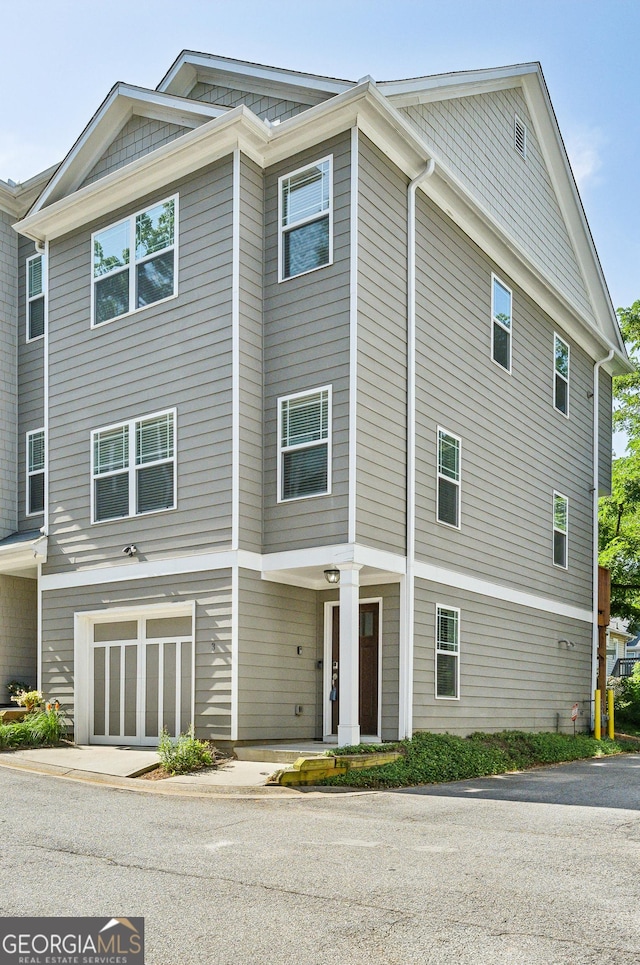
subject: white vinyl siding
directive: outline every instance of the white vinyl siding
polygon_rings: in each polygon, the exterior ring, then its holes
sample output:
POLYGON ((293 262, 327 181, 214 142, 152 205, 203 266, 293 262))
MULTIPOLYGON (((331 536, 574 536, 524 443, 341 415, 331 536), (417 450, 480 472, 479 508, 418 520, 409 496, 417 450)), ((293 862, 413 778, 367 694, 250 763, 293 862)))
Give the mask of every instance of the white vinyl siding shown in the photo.
POLYGON ((177 293, 177 261, 176 257, 178 198, 176 196, 158 203, 92 235, 93 278, 92 283, 92 325, 98 325, 126 315, 172 297, 177 293))
POLYGON ((554 492, 553 497, 553 561, 554 565, 564 568, 568 568, 568 498, 558 492, 554 492))
POLYGON ((554 407, 566 416, 569 414, 569 384, 570 350, 569 346, 561 337, 554 333, 554 407))
POLYGON ((298 393, 278 400, 280 449, 279 456, 278 500, 282 501, 329 494, 331 490, 330 462, 331 388, 325 387, 311 392, 298 393))
POLYGON ((92 435, 92 522, 98 522, 172 509, 176 508, 175 410, 94 431, 92 435))
POLYGON ((460 695, 459 681, 460 677, 459 657, 460 629, 460 610, 456 608, 437 605, 436 610, 436 647, 435 652, 436 666, 435 675, 436 689, 435 698, 454 699, 459 699, 460 695))
POLYGON ((332 164, 332 157, 328 157, 281 177, 278 182, 279 218, 279 281, 306 273, 331 264, 333 259, 332 164))
POLYGON ((39 254, 27 259, 26 266, 27 294, 27 341, 32 341, 43 336, 45 328, 45 259, 43 255, 39 254))
POLYGON ((456 528, 460 528, 460 499, 461 477, 461 439, 438 427, 437 434, 438 457, 437 480, 437 521, 456 528))
POLYGON ((492 328, 491 351, 493 360, 507 371, 511 373, 511 362, 512 348, 511 344, 512 330, 512 291, 494 275, 492 275, 492 295, 491 302, 492 328))
POLYGON ((45 472, 46 466, 45 435, 44 428, 31 431, 26 434, 27 472, 26 498, 27 502, 26 509, 26 515, 31 516, 43 513, 45 500, 45 472))

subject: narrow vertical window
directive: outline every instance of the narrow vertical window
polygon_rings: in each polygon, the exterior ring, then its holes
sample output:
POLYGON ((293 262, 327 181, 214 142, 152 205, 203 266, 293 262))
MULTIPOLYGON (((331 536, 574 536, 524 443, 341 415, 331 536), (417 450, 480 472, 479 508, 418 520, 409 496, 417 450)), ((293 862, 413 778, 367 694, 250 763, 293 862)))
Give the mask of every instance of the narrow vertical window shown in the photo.
POLYGON ((509 372, 511 371, 511 343, 512 321, 512 291, 496 277, 492 275, 492 357, 494 361, 509 372))
POLYGON ((556 334, 554 334, 554 407, 565 415, 568 415, 569 409, 569 379, 570 349, 568 344, 556 334))
POLYGON ((553 562, 555 565, 566 569, 568 566, 568 498, 560 493, 554 492, 553 497, 553 562))
POLYGON ((26 510, 28 515, 36 515, 44 512, 45 488, 45 436, 44 429, 38 429, 27 433, 26 438, 27 462, 26 510))
POLYGON ((332 159, 329 157, 283 177, 279 179, 279 277, 280 281, 329 265, 332 260, 332 206, 331 201, 332 159))
POLYGON ((43 255, 35 255, 28 259, 26 263, 27 273, 27 340, 31 341, 44 335, 45 313, 45 296, 44 283, 45 261, 43 255))
POLYGON ((436 617, 436 698, 442 698, 459 699, 459 646, 460 612, 458 608, 446 607, 438 605, 436 617))
POLYGON ((517 152, 524 158, 526 158, 527 148, 527 130, 526 126, 516 114, 514 124, 514 145, 517 152))
POLYGON ((437 520, 448 525, 458 528, 460 527, 461 443, 459 438, 439 428, 438 433, 437 503, 437 520))
POLYGON ((279 436, 280 442, 279 465, 279 501, 329 494, 330 490, 330 455, 331 395, 329 387, 314 392, 297 394, 279 400, 279 436))

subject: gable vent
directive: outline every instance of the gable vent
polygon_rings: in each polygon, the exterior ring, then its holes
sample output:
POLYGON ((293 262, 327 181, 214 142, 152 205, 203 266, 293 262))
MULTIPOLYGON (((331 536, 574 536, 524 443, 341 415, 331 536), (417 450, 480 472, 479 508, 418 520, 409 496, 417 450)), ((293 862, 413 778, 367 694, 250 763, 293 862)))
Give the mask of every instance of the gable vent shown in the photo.
POLYGON ((524 158, 526 158, 526 134, 527 130, 525 125, 516 115, 515 119, 514 134, 514 142, 516 151, 524 158))

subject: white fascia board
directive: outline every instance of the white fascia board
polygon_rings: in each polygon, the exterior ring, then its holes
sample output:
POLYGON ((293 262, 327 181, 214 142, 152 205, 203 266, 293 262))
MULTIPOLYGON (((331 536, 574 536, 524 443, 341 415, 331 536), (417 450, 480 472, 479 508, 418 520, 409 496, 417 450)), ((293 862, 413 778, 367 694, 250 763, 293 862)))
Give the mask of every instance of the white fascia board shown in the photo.
POLYGON ((54 165, 24 182, 13 185, 0 180, 0 207, 13 217, 21 217, 25 215, 43 189, 53 176, 59 165, 54 165))
POLYGON ((590 624, 593 622, 593 614, 590 609, 573 606, 551 598, 543 597, 508 586, 477 578, 463 572, 444 569, 439 566, 416 560, 415 565, 416 578, 458 589, 505 602, 554 614, 590 624))
POLYGON ((244 106, 240 106, 206 123, 125 166, 36 212, 32 212, 14 227, 21 234, 36 240, 51 240, 92 221, 121 206, 133 203, 142 195, 163 189, 169 182, 184 177, 230 153, 237 147, 257 163, 262 164, 264 151, 270 134, 266 125, 244 106))
POLYGON ((78 187, 128 120, 136 114, 188 127, 194 127, 226 113, 226 109, 148 90, 130 85, 120 83, 114 87, 76 142, 30 213, 33 214, 73 191, 78 187))
POLYGON ((518 86, 522 77, 539 72, 540 68, 538 63, 526 64, 481 70, 434 75, 406 80, 379 82, 378 86, 382 93, 389 98, 395 107, 403 107, 492 92, 518 86))
POLYGON ((284 98, 299 98, 303 92, 309 92, 316 100, 319 95, 329 96, 341 93, 354 86, 354 82, 299 72, 188 51, 184 51, 158 86, 158 91, 186 95, 199 77, 209 74, 210 83, 225 86, 229 83, 244 81, 243 88, 250 89, 246 82, 253 85, 255 91, 284 98))
POLYGON ((544 79, 539 71, 535 76, 523 79, 522 87, 536 130, 540 146, 583 277, 594 311, 596 321, 603 334, 626 360, 626 352, 619 328, 617 318, 573 174, 544 79))

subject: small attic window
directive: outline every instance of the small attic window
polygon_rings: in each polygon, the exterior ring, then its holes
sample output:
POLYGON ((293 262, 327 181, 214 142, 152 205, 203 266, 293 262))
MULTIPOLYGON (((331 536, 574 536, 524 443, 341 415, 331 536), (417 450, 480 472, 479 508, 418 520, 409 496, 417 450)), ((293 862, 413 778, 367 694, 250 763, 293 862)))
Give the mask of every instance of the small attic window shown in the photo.
POLYGON ((516 114, 515 118, 514 129, 514 145, 517 152, 524 158, 526 158, 526 138, 527 130, 525 125, 516 114))

